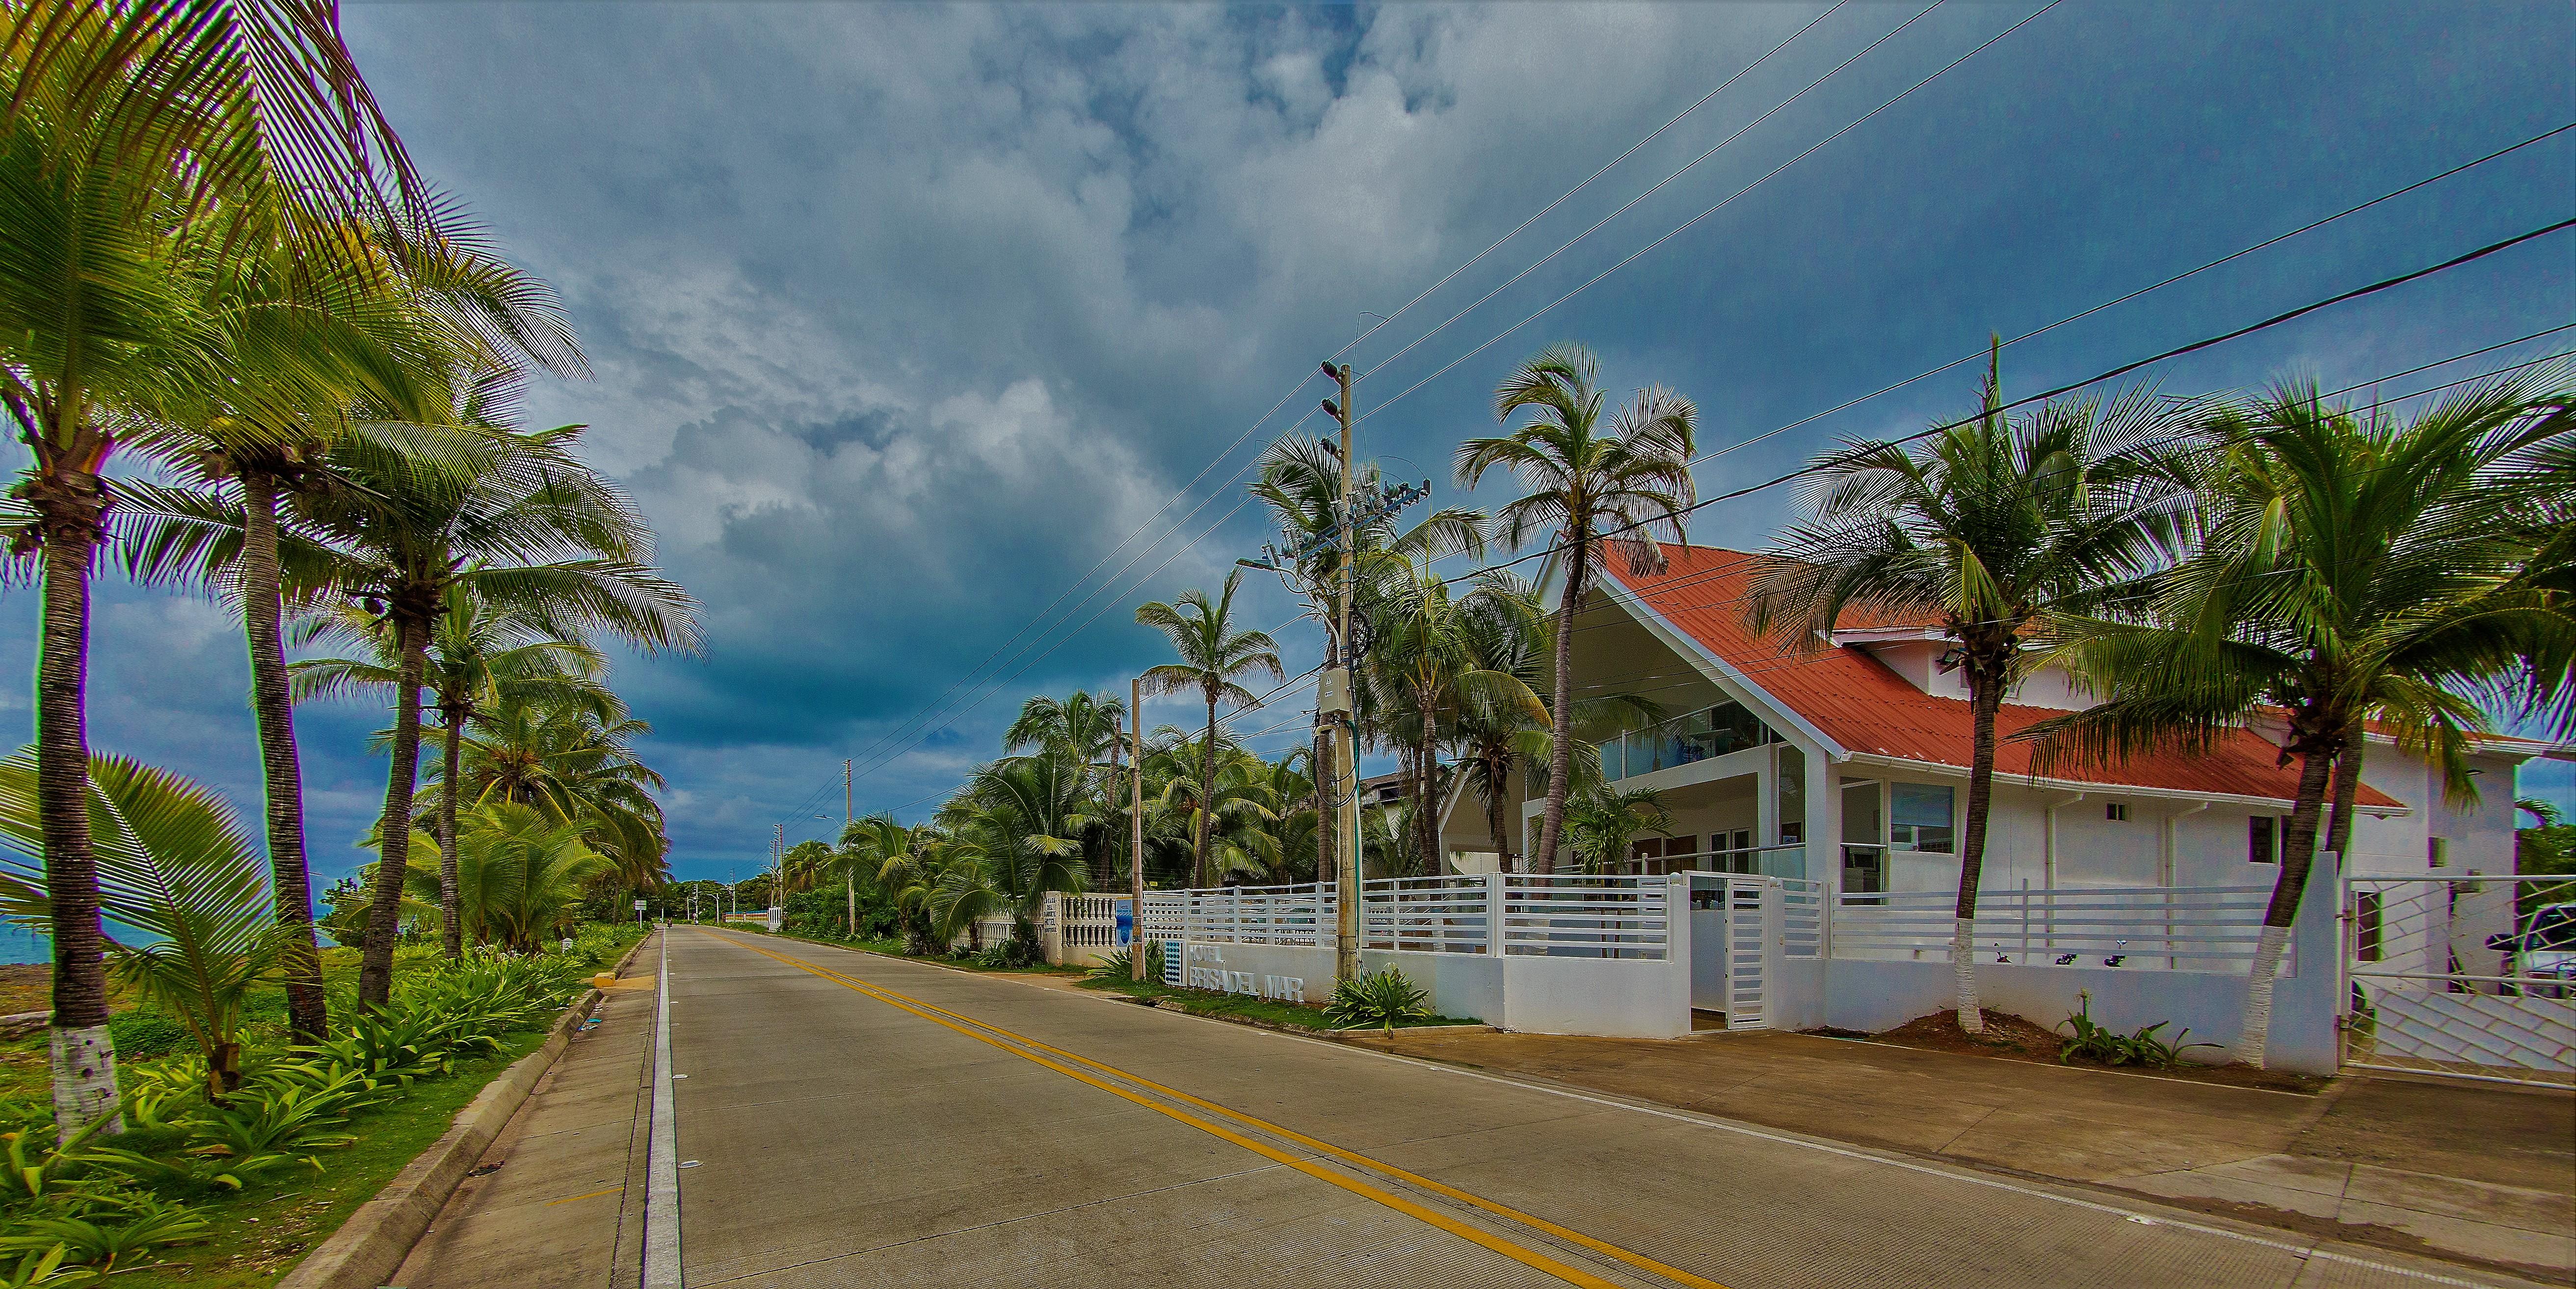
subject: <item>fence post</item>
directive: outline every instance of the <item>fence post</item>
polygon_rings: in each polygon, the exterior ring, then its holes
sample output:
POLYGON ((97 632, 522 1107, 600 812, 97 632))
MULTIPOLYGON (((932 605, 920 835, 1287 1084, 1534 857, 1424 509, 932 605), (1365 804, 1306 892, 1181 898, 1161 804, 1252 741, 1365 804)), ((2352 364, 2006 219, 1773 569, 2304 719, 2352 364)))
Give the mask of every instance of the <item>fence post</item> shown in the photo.
POLYGON ((1050 890, 1043 893, 1041 914, 1042 920, 1041 949, 1046 961, 1052 965, 1062 965, 1063 945, 1060 892, 1050 890))
POLYGON ((1504 920, 1506 875, 1498 869, 1494 872, 1483 875, 1485 907, 1485 953, 1492 956, 1502 956, 1505 952, 1504 920))
POLYGON ((1229 940, 1234 943, 1243 943, 1241 928, 1241 887, 1229 887, 1229 940))

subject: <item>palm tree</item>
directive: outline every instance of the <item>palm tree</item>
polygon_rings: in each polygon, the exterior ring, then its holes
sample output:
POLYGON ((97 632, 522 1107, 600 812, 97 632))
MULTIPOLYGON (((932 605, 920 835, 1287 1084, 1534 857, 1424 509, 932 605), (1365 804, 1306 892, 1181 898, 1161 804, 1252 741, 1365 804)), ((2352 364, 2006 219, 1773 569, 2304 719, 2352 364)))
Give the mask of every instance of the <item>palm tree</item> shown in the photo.
MULTIPOLYGON (((560 821, 519 803, 501 802, 479 806, 461 816, 455 845, 461 925, 474 929, 478 942, 496 942, 519 954, 535 952, 575 919, 585 890, 609 869, 609 860, 588 846, 581 821, 560 821)), ((423 900, 447 898, 448 874, 424 864, 409 870, 411 891, 423 900)))
POLYGON ((1645 535, 1651 525, 1664 525, 1681 541, 1684 514, 1696 495, 1688 465, 1694 449, 1696 409, 1689 400, 1658 385, 1639 390, 1604 421, 1605 397, 1596 386, 1597 359, 1580 345, 1558 344, 1527 360, 1497 387, 1494 400, 1498 422, 1526 409, 1530 418, 1506 436, 1469 439, 1456 450, 1457 478, 1470 488, 1498 466, 1515 474, 1529 491, 1497 513, 1498 537, 1515 549, 1549 528, 1564 559, 1565 583, 1557 613, 1549 780, 1536 868, 1553 872, 1572 769, 1571 626, 1591 574, 1617 551, 1640 576, 1663 567, 1661 547, 1645 535))
MULTIPOLYGON (((1336 625, 1342 557, 1338 542, 1343 469, 1336 450, 1321 439, 1291 434, 1275 442, 1264 454, 1261 476, 1250 489, 1265 504, 1294 559, 1284 575, 1306 603, 1306 616, 1325 626, 1324 671, 1339 666, 1344 645, 1336 625)), ((1457 554, 1482 555, 1485 546, 1484 515, 1470 508, 1448 507, 1434 512, 1413 528, 1398 532, 1393 508, 1376 511, 1354 526, 1354 620, 1364 626, 1373 607, 1378 572, 1392 562, 1457 554)), ((1319 720, 1314 731, 1311 760, 1313 808, 1320 822, 1333 818, 1329 803, 1331 754, 1329 727, 1319 720)), ((1356 497, 1377 497, 1386 485, 1376 463, 1363 463, 1352 485, 1356 497)), ((1333 828, 1324 825, 1318 833, 1318 881, 1333 870, 1336 841, 1333 828)))
POLYGON ((1548 711, 1526 681, 1509 669, 1482 666, 1497 637, 1535 636, 1539 619, 1536 603, 1518 593, 1507 575, 1483 577, 1463 595, 1451 595, 1448 581, 1435 575, 1427 561, 1406 564, 1381 594, 1368 673, 1396 709, 1388 713, 1387 727, 1404 742, 1413 777, 1415 852, 1437 868, 1439 857, 1439 746, 1471 714, 1495 716, 1505 713, 1536 721, 1546 721, 1548 711))
POLYGON ((1286 803, 1276 796, 1269 765, 1220 734, 1212 779, 1190 774, 1193 765, 1204 766, 1209 759, 1196 740, 1174 738, 1149 754, 1149 773, 1158 769, 1165 786, 1153 803, 1165 818, 1184 823, 1189 834, 1206 855, 1203 884, 1225 884, 1229 878, 1266 875, 1277 869, 1285 857, 1276 827, 1286 803))
POLYGON ((1053 757, 1009 757, 976 771, 962 792, 940 810, 952 838, 949 860, 931 896, 930 907, 942 941, 949 940, 986 914, 1005 910, 1013 917, 1013 939, 1025 945, 1035 945, 1034 916, 1047 891, 1078 892, 1083 886, 1080 834, 1090 824, 1087 791, 1080 768, 1053 757))
POLYGON ((844 879, 847 898, 848 934, 856 938, 858 883, 863 874, 874 884, 889 860, 909 853, 912 841, 911 833, 890 816, 881 814, 852 821, 842 830, 833 866, 844 879))
MULTIPOLYGON (((443 948, 451 959, 461 956, 462 937, 457 900, 456 821, 468 725, 534 706, 612 720, 623 718, 623 705, 597 679, 606 662, 594 647, 545 635, 548 623, 491 608, 462 583, 449 586, 430 638, 423 678, 441 722, 438 739, 443 755, 433 834, 441 855, 442 884, 438 901, 445 923, 443 948)), ((366 644, 370 658, 313 658, 292 664, 292 695, 296 700, 364 694, 391 697, 400 681, 399 643, 387 632, 388 621, 345 604, 318 619, 301 637, 307 641, 331 634, 366 644)))
POLYGON ((1568 808, 1568 842, 1586 874, 1611 873, 1629 860, 1634 838, 1643 831, 1669 837, 1672 820, 1658 793, 1650 789, 1616 791, 1599 784, 1577 796, 1568 808))
POLYGON ((2111 399, 2054 402, 2016 419, 2003 414, 1998 367, 1990 362, 1980 415, 1940 427, 1918 451, 1879 441, 1849 443, 1815 462, 1810 516, 1773 545, 1782 558, 1755 579, 1745 613, 1754 630, 1783 632, 1792 651, 1818 649, 1849 609, 1937 620, 1953 641, 1970 694, 1973 734, 1952 943, 1958 1025, 1971 1035, 1983 1031, 1973 958, 1973 927, 1988 831, 1998 708, 2032 664, 2023 638, 2043 612, 2076 609, 2114 584, 2145 575, 2170 556, 2187 530, 2188 491, 2138 447, 2168 439, 2188 420, 2189 406, 2138 387, 2111 399))
MULTIPOLYGON (((1234 630, 1230 614, 1242 572, 1231 572, 1214 602, 1200 589, 1184 592, 1176 606, 1153 601, 1137 609, 1136 621, 1164 631, 1182 662, 1149 668, 1142 678, 1146 692, 1164 694, 1199 692, 1206 705, 1206 734, 1200 783, 1212 789, 1217 777, 1217 707, 1221 700, 1248 705, 1255 697, 1236 682, 1237 677, 1258 675, 1274 680, 1285 678, 1274 641, 1264 632, 1234 630)), ((1193 885, 1208 884, 1207 818, 1204 811, 1196 823, 1193 842, 1193 885)))
MULTIPOLYGON (((222 797, 189 779, 121 758, 99 757, 92 761, 88 791, 101 861, 101 901, 114 921, 153 938, 135 944, 107 941, 117 974, 144 996, 178 1017, 197 1043, 206 1065, 208 1095, 219 1102, 241 1083, 239 1030, 252 991, 278 972, 288 936, 264 914, 269 902, 265 866, 222 797)), ((41 860, 44 838, 34 759, 23 752, 0 763, 0 842, 35 863, 0 862, 0 906, 16 919, 43 926, 51 913, 41 860)))
POLYGON ((1039 752, 1061 756, 1087 768, 1106 761, 1119 739, 1120 723, 1126 718, 1126 702, 1115 697, 1103 698, 1078 689, 1061 701, 1044 695, 1029 698, 1004 736, 1005 752, 1039 752))
MULTIPOLYGON (((560 308, 544 284, 489 256, 466 228, 453 227, 399 258, 400 274, 381 271, 377 255, 317 266, 280 238, 265 257, 242 261, 222 280, 221 313, 234 380, 185 432, 194 444, 186 459, 199 484, 193 496, 150 487, 131 487, 124 545, 136 576, 147 581, 190 577, 221 588, 240 604, 249 651, 280 921, 294 928, 310 921, 301 780, 282 636, 285 599, 328 592, 329 550, 303 560, 291 579, 280 549, 303 536, 281 522, 281 501, 357 485, 333 462, 372 453, 379 477, 414 470, 469 476, 489 462, 479 438, 420 423, 443 418, 452 390, 476 370, 487 373, 471 397, 488 411, 513 400, 528 368, 575 376, 586 370, 560 308)), ((289 951, 289 1012, 299 1037, 321 1038, 324 1020, 318 960, 298 947, 289 951)), ((388 241, 367 227, 350 235, 361 248, 388 241)), ((452 860, 451 821, 438 834, 452 860)))
POLYGON ((496 466, 465 482, 417 475, 367 480, 368 491, 336 490, 305 508, 313 529, 350 554, 341 589, 381 619, 399 649, 391 767, 381 830, 387 841, 360 972, 359 1006, 377 1008, 388 998, 418 759, 421 703, 429 640, 451 586, 466 584, 482 602, 547 623, 557 638, 578 638, 603 629, 647 649, 696 647, 693 599, 649 568, 650 537, 641 519, 615 489, 571 454, 580 426, 541 432, 489 430, 496 466))
POLYGON ((0 268, 0 396, 33 458, 7 516, 15 560, 41 552, 43 612, 37 698, 38 761, 55 953, 53 1076, 58 1121, 69 1131, 100 1118, 119 1123, 97 913, 97 870, 82 781, 89 765, 84 713, 90 560, 111 498, 102 472, 117 449, 164 457, 176 446, 161 426, 190 420, 186 406, 225 386, 222 337, 207 284, 231 259, 271 244, 244 229, 284 219, 311 261, 334 261, 347 251, 332 231, 357 214, 389 214, 380 183, 389 176, 415 222, 430 215, 405 157, 340 40, 334 9, 282 0, 157 5, 33 0, 8 16, 10 56, 0 67, 0 268))
POLYGON ((2532 562, 2545 536, 2576 520, 2576 485, 2556 464, 2576 443, 2576 383, 2556 364, 2468 387, 2407 421, 2358 417, 2298 384, 2211 414, 2191 472, 2200 489, 2202 543, 2187 561, 2146 587, 2145 613, 2133 618, 2060 616, 2058 656, 2105 697, 2098 706, 2035 726, 2040 764, 2105 761, 2149 747, 2203 748, 2263 708, 2285 715, 2282 762, 2299 761, 2300 777, 2253 966, 2237 1057, 2258 1066, 2264 1062, 2272 982, 2311 869, 2329 780, 2357 777, 2366 721, 2391 729, 2402 749, 2431 761, 2454 799, 2475 800, 2465 753, 2496 714, 2541 715, 2551 738, 2567 736, 2566 700, 2576 670, 2576 605, 2534 582, 2532 562))
POLYGON ((559 820, 587 819, 589 844, 611 859, 614 876, 629 888, 660 886, 668 847, 664 814, 653 794, 666 786, 662 775, 637 758, 631 740, 651 734, 650 724, 628 717, 613 692, 573 688, 549 696, 507 697, 465 725, 458 783, 478 801, 511 800, 535 806, 559 820))

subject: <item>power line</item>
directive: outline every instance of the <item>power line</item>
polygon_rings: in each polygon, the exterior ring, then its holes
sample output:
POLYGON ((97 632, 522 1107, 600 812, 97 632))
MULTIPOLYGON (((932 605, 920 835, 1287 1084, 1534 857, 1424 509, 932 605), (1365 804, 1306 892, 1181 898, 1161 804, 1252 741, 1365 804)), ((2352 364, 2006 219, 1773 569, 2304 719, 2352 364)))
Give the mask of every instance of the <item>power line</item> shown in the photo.
POLYGON ((1379 414, 1449 371, 1654 250, 1848 133, 2054 8, 2064 0, 2055 0, 1848 124, 1841 129, 1642 248, 1535 311, 1373 408, 1371 415, 1379 414))
MULTIPOLYGON (((2244 326, 2113 367, 2095 375, 1885 442, 1884 446, 1901 445, 1955 429, 1990 415, 2063 395, 2169 359, 2205 349, 2312 313, 2466 264, 2576 225, 2576 219, 2567 219, 2499 241, 2430 266, 2388 278, 2286 311, 2244 326)), ((1819 467, 1813 463, 1757 483, 1699 500, 1672 512, 1627 523, 1594 534, 1594 540, 1612 537, 1762 491, 1816 472, 1819 467)), ((1550 555, 1558 548, 1554 545, 1445 579, 1452 583, 1550 555)))

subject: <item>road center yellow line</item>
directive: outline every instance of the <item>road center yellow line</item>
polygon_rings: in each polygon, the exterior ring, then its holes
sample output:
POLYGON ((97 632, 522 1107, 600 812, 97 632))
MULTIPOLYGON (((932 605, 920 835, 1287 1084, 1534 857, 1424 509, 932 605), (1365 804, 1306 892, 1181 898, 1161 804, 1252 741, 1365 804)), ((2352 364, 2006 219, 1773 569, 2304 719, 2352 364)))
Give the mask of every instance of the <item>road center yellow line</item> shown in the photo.
POLYGON ((746 948, 786 961, 907 1010, 921 1009, 1079 1064, 1275 1136, 1282 1137, 1346 1163, 1414 1185, 1694 1289, 1727 1289, 1723 1284, 1506 1205, 1170 1087, 1135 1074, 991 1024, 797 958, 744 944, 746 948))
POLYGON ((1426 1206, 1237 1133, 1221 1125, 1165 1105, 979 1031, 950 1021, 925 1008, 888 996, 886 992, 802 960, 721 936, 726 942, 798 968, 973 1039, 1180 1122, 1425 1223, 1457 1237, 1584 1289, 1619 1289, 1616 1283, 1533 1249, 1479 1229, 1426 1206))

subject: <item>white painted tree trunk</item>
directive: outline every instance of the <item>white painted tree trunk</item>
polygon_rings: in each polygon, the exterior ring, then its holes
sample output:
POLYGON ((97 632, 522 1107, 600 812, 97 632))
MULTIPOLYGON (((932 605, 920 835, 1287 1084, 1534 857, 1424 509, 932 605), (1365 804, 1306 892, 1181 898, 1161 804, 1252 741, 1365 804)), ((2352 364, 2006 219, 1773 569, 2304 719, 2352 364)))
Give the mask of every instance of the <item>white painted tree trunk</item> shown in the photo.
POLYGON ((1975 977, 1973 953, 1973 919, 1955 919, 1951 955, 1954 969, 1957 1021, 1963 1032, 1977 1034, 1982 1032, 1982 1017, 1975 977))
POLYGON ((101 1135, 113 1135, 124 1131, 117 1093, 114 1050, 107 1026, 51 1029, 50 1057, 55 1116, 60 1137, 66 1141, 104 1114, 114 1120, 100 1130, 101 1135))
POLYGON ((2264 1068, 2270 1015, 2277 971, 2291 928, 2266 925, 2261 931, 2255 956, 2249 972, 2249 989, 2244 1028, 2234 1052, 2238 1059, 2256 1068, 2264 1068))

